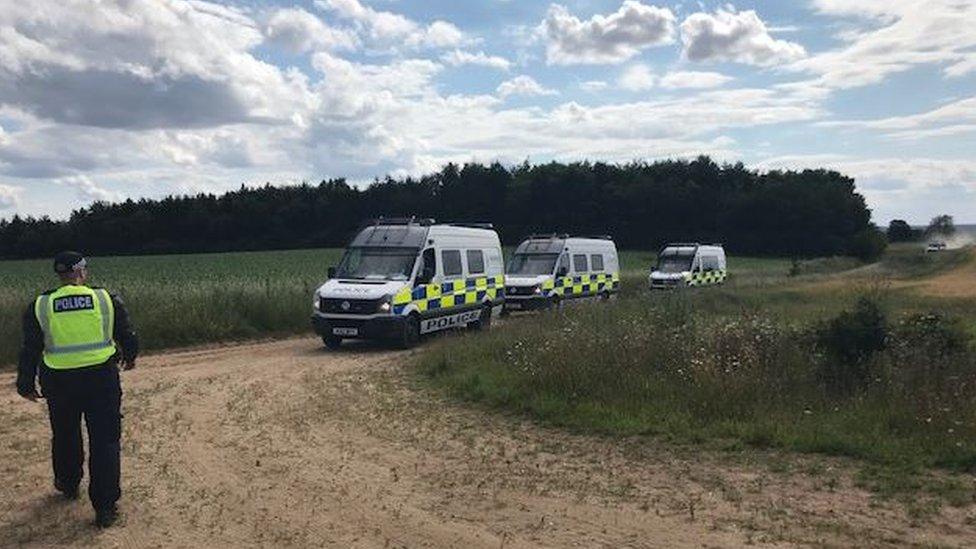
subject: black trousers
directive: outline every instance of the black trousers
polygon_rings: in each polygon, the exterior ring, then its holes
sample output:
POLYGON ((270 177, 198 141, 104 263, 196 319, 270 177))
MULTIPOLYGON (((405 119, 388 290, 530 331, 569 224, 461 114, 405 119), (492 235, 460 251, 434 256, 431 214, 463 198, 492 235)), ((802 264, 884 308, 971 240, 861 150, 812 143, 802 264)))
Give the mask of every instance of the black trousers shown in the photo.
POLYGON ((77 370, 58 371, 45 368, 41 378, 42 388, 47 401, 52 432, 52 460, 56 486, 63 490, 77 488, 83 476, 84 451, 80 421, 84 417, 89 443, 89 497, 95 510, 111 508, 120 497, 121 388, 117 364, 113 361, 105 365, 77 370))

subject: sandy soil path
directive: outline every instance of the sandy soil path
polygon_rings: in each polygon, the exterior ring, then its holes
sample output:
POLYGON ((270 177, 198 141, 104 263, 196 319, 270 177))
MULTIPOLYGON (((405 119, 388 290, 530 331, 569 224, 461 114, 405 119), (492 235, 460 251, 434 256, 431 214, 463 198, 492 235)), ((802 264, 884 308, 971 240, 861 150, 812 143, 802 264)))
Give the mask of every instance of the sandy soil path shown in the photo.
POLYGON ((891 289, 906 289, 922 295, 950 298, 962 298, 967 299, 976 298, 976 249, 971 249, 967 260, 951 269, 931 276, 916 278, 901 278, 879 271, 876 265, 870 265, 856 269, 825 276, 818 276, 795 285, 797 289, 822 291, 829 290, 850 290, 857 287, 858 281, 864 289, 876 285, 891 289))
MULTIPOLYGON (((125 373, 122 526, 102 532, 93 529, 87 501, 65 502, 54 495, 49 474, 46 415, 41 405, 30 405, 9 391, 0 396, 0 546, 199 547, 286 546, 309 547, 733 547, 751 544, 779 546, 925 543, 963 546, 976 540, 976 507, 946 507, 921 519, 899 505, 876 501, 854 485, 853 474, 844 463, 813 458, 701 452, 646 440, 614 440, 568 434, 453 404, 420 387, 404 364, 409 354, 355 345, 337 354, 323 351, 316 339, 293 340, 178 352, 146 358, 135 371, 125 373)), ((5 388, 13 381, 10 373, 0 376, 5 388)))

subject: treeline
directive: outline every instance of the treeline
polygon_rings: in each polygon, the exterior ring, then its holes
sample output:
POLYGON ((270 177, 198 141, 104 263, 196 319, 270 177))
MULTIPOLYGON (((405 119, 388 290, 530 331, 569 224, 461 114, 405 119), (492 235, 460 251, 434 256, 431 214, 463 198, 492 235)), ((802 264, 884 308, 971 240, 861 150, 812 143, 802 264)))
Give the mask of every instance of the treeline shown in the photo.
POLYGON ((677 160, 619 165, 583 162, 506 167, 500 164, 447 165, 440 172, 418 178, 386 178, 359 190, 341 179, 297 186, 246 188, 220 195, 173 196, 159 200, 144 199, 113 204, 98 203, 76 211, 66 221, 15 217, 0 223, 0 256, 7 258, 46 257, 65 247, 96 255, 199 252, 344 246, 361 221, 378 216, 423 216, 443 221, 495 223, 505 244, 513 244, 529 233, 554 231, 578 234, 612 234, 621 248, 655 249, 668 240, 722 242, 734 253, 800 256, 853 255, 869 256, 885 243, 870 221, 871 214, 852 179, 834 171, 822 170, 756 172, 740 164, 720 165, 705 156, 692 161, 677 160))

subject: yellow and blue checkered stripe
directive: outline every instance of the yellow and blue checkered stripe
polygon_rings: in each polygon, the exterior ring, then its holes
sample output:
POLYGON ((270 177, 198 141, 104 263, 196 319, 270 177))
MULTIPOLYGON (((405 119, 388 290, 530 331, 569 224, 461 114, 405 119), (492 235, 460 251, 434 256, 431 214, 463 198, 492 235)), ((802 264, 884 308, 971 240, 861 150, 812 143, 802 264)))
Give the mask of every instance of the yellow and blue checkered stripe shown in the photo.
POLYGON ((560 277, 545 281, 541 287, 544 296, 549 297, 553 295, 558 295, 564 297, 575 297, 601 293, 608 290, 615 291, 619 289, 619 273, 599 273, 573 276, 560 277))
POLYGON ((727 271, 723 269, 704 272, 697 272, 685 276, 685 281, 688 286, 700 286, 717 284, 724 282, 727 277, 727 271))
POLYGON ((479 304, 486 300, 494 302, 499 302, 504 299, 504 275, 486 277, 474 277, 446 282, 429 284, 413 288, 405 287, 393 297, 393 313, 400 314, 411 304, 415 305, 420 313, 468 305, 479 304))

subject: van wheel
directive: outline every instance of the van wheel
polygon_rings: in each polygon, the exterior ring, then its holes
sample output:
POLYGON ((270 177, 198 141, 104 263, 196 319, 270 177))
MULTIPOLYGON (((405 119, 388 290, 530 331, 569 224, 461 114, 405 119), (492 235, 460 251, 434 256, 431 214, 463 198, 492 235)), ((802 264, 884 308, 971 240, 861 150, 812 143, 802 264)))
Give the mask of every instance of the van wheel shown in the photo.
POLYGON ((604 292, 600 294, 600 299, 604 301, 608 301, 611 297, 611 294, 608 292, 604 292))
POLYGON ((546 310, 561 310, 562 306, 561 300, 559 296, 553 296, 548 302, 546 306, 546 310))
POLYGON ((403 322, 401 335, 396 341, 398 347, 402 349, 408 349, 418 345, 420 338, 420 323, 418 315, 412 314, 403 322))
POLYGON ((484 306, 478 320, 469 324, 469 326, 474 330, 485 330, 490 329, 492 317, 492 305, 489 303, 484 306))
POLYGON ((334 335, 326 335, 322 336, 322 340, 326 348, 332 350, 336 350, 340 348, 342 342, 342 338, 334 335))

